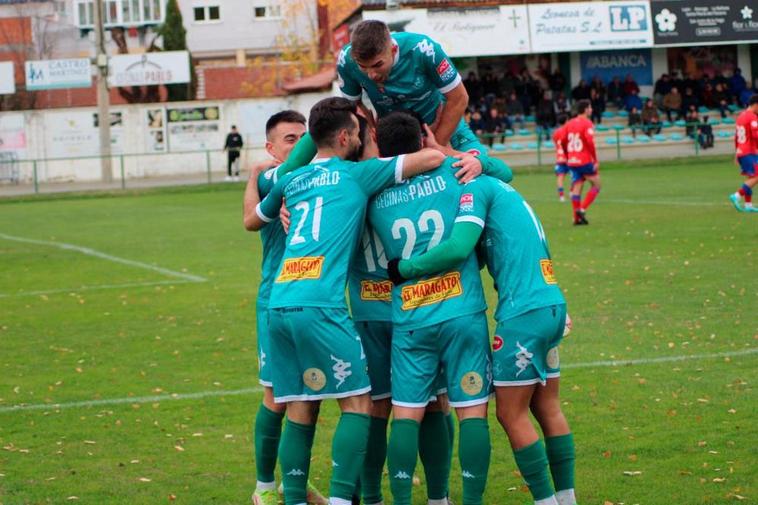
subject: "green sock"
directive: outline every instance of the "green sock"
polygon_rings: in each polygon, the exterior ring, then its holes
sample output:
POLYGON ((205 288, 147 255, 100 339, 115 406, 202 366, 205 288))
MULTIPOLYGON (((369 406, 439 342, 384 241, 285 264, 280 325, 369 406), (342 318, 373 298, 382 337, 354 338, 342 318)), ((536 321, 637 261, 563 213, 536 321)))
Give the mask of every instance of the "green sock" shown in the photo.
POLYGON ((450 471, 450 463, 449 456, 451 452, 449 445, 449 434, 444 412, 427 412, 424 417, 419 429, 419 453, 425 472, 428 500, 442 500, 448 495, 448 483, 450 471))
POLYGON ((283 414, 278 413, 268 409, 265 405, 261 404, 256 416, 254 428, 254 453, 256 468, 257 481, 266 483, 275 481, 274 471, 275 471, 279 442, 281 437, 283 414))
POLYGON ((565 435, 545 438, 546 451, 553 480, 556 491, 574 489, 575 485, 574 475, 575 457, 575 451, 573 435, 570 433, 565 435))
POLYGON ((462 471, 463 483, 463 505, 481 505, 487 480, 491 454, 491 447, 489 429, 487 420, 483 418, 469 418, 460 422, 459 447, 459 459, 462 471))
POLYGON ((534 501, 549 498, 555 494, 553 489, 548 470, 548 463, 544 445, 539 438, 536 442, 517 450, 513 451, 516 463, 532 494, 534 501))
POLYGON ((449 451, 448 459, 449 463, 449 466, 452 466, 453 453, 455 445, 454 443, 455 439, 455 422, 454 417, 452 413, 447 413, 445 419, 448 429, 449 451))
POLYGON ((387 429, 388 419, 375 417, 371 417, 367 450, 360 481, 362 489, 363 502, 367 504, 375 504, 383 501, 382 491, 381 487, 382 481, 382 474, 387 453, 387 429))
POLYGON ((411 419, 393 419, 390 433, 387 462, 394 505, 411 505, 412 479, 416 465, 419 442, 419 433, 420 427, 419 423, 411 419))
POLYGON ((307 491, 307 483, 313 442, 316 426, 297 423, 287 419, 279 450, 279 459, 282 472, 282 480, 284 491, 285 503, 297 504, 306 503, 307 491))
POLYGON ((330 484, 330 497, 351 501, 356 489, 356 484, 363 469, 370 429, 370 418, 367 414, 351 413, 342 413, 333 436, 332 449, 332 476, 330 484))

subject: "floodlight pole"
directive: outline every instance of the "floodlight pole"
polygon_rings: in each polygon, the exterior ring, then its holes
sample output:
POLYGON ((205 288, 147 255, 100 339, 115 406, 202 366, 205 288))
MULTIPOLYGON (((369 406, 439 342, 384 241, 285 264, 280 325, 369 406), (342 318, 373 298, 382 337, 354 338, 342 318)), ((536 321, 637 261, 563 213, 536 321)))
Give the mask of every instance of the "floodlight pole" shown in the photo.
POLYGON ((110 117, 109 106, 109 93, 107 81, 108 65, 108 60, 104 45, 103 6, 103 0, 93 0, 93 22, 95 30, 95 44, 96 48, 95 62, 97 69, 97 85, 98 123, 101 167, 102 182, 112 182, 111 151, 110 117))

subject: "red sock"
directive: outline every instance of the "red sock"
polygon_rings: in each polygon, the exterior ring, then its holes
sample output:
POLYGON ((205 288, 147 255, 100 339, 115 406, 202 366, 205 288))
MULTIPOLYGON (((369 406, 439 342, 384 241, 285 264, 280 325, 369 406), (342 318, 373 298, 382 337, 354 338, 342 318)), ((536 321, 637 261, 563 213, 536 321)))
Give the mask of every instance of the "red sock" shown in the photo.
POLYGON ((592 187, 588 192, 585 197, 584 201, 582 202, 581 206, 584 210, 588 209, 598 195, 599 191, 596 187, 592 187))
POLYGON ((578 195, 572 195, 571 197, 572 207, 574 211, 575 212, 581 208, 580 200, 580 196, 578 195))
POLYGON ((741 196, 746 196, 746 192, 745 194, 744 188, 741 187, 738 191, 737 193, 741 196))

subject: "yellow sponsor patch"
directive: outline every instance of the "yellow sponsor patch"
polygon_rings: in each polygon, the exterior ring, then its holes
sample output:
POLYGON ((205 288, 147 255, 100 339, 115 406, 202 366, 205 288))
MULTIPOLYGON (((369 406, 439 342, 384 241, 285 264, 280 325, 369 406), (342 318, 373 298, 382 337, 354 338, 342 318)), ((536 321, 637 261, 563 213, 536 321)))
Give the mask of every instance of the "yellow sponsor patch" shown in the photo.
POLYGON ((434 277, 402 288, 401 295, 402 301, 401 310, 410 310, 424 306, 438 303, 444 300, 459 296, 463 293, 461 282, 461 276, 459 272, 452 272, 442 276, 434 277))
POLYGON ((391 302, 392 282, 388 280, 384 281, 379 281, 363 280, 361 283, 361 291, 360 298, 364 301, 376 301, 391 302))
POLYGON ((320 279, 324 260, 324 255, 317 257, 308 257, 290 258, 285 260, 281 270, 276 280, 276 283, 310 279, 320 279))
POLYGON ((542 274, 544 279, 547 284, 556 284, 557 282, 554 273, 552 260, 546 259, 540 261, 540 266, 542 274))

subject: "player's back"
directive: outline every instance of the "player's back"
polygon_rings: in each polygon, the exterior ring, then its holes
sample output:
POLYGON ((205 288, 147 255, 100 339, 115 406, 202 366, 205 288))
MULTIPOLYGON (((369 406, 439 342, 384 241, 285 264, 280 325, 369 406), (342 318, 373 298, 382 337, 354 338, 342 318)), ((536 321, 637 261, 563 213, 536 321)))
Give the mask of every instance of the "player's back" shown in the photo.
POLYGON ((351 313, 354 321, 391 321, 391 301, 392 283, 388 280, 387 267, 388 260, 381 241, 375 231, 367 221, 364 227, 362 235, 350 266, 348 285, 351 313))
POLYGON ((518 192, 508 184, 488 176, 481 176, 471 183, 478 186, 477 190, 483 194, 490 203, 484 230, 484 241, 486 249, 487 265, 498 289, 498 305, 495 316, 498 321, 510 318, 537 308, 565 302, 553 273, 553 265, 543 227, 533 210, 518 192))
POLYGON ((735 135, 736 155, 739 157, 758 153, 758 143, 756 139, 758 135, 758 116, 750 110, 746 110, 740 113, 735 123, 735 135))
POLYGON ((361 232, 369 195, 355 177, 355 164, 335 158, 316 160, 310 164, 287 175, 282 181, 287 207, 292 214, 290 228, 285 240, 285 250, 272 291, 270 308, 301 306, 346 308, 345 291, 348 268, 361 232))
MULTIPOLYGON (((457 160, 448 158, 440 168, 385 190, 377 195, 369 205, 369 220, 377 232, 384 246, 388 258, 410 258, 435 247, 451 233, 463 187, 454 176, 455 170, 451 164, 457 160)), ((393 322, 395 327, 407 330, 429 326, 461 316, 480 312, 486 309, 477 260, 473 253, 464 262, 452 269, 439 274, 409 281, 393 289, 392 300, 393 322)))
POLYGON ((564 164, 567 162, 567 158, 565 150, 566 135, 567 135, 566 125, 561 126, 554 131, 552 137, 556 152, 556 163, 560 164, 564 164))
POLYGON ((575 167, 589 164, 594 162, 593 156, 594 144, 592 138, 594 134, 594 125, 589 119, 580 116, 572 119, 567 122, 565 128, 567 152, 567 165, 575 167))

